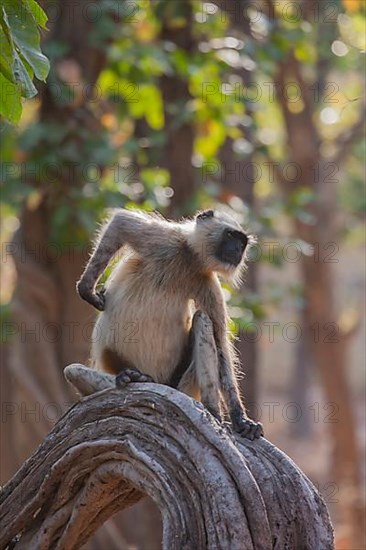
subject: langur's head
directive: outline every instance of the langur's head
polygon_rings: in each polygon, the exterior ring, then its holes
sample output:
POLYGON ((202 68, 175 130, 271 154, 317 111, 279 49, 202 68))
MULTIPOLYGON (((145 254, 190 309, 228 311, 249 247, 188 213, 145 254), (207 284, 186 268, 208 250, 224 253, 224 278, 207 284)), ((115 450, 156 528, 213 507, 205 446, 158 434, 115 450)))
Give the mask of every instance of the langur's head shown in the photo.
POLYGON ((228 213, 221 211, 206 210, 197 215, 195 221, 195 228, 193 238, 191 242, 195 252, 199 254, 205 268, 209 271, 214 271, 235 283, 239 283, 245 268, 246 251, 248 247, 253 241, 253 237, 246 234, 238 222, 228 213))

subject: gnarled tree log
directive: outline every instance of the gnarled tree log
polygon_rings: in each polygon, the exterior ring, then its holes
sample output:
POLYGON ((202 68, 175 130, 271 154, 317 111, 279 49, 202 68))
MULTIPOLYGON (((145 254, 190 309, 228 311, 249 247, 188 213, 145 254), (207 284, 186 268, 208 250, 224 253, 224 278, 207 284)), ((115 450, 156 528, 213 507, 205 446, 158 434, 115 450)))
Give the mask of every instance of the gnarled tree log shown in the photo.
POLYGON ((65 414, 33 455, 3 489, 0 501, 1 534, 0 547, 5 548, 10 544, 17 549, 77 549, 112 515, 138 501, 145 493, 152 497, 161 511, 164 526, 163 545, 164 549, 228 549, 333 549, 333 533, 325 504, 313 485, 289 458, 263 438, 252 442, 233 435, 216 421, 200 404, 176 390, 157 384, 132 384, 124 391, 113 389, 114 378, 101 374, 97 386, 89 377, 90 369, 77 366, 68 368, 67 377, 84 393, 90 393, 96 389, 107 388, 84 398, 65 414))

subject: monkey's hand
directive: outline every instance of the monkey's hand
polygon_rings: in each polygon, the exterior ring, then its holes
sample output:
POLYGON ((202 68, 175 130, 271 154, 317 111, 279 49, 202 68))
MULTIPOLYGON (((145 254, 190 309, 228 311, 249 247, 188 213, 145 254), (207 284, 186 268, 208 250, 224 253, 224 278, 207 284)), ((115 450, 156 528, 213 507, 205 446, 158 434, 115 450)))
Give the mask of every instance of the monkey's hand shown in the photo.
POLYGON ((147 382, 154 383, 153 378, 148 375, 143 374, 142 372, 135 368, 124 368, 116 377, 116 387, 121 389, 126 387, 129 383, 134 382, 147 382))
POLYGON ((79 296, 100 311, 103 311, 105 307, 105 288, 100 291, 96 292, 81 280, 77 284, 77 289, 79 296))
POLYGON ((253 421, 241 414, 234 419, 233 417, 232 422, 234 431, 238 433, 243 437, 245 437, 253 441, 253 440, 258 438, 264 435, 263 427, 261 423, 253 421))

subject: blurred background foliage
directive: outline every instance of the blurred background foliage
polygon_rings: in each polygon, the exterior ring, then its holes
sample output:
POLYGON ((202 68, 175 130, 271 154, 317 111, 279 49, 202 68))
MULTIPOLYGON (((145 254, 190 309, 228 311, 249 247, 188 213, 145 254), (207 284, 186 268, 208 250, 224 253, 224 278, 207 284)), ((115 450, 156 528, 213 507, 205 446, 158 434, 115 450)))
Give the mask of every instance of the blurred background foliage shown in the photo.
MULTIPOLYGON (((246 287, 235 295, 228 286, 225 291, 248 378, 247 401, 257 404, 274 398, 280 402, 296 401, 304 408, 301 422, 289 432, 300 438, 295 449, 287 432, 281 433, 281 420, 268 428, 274 442, 282 445, 319 484, 336 480, 340 498, 352 511, 350 516, 335 512, 339 548, 356 548, 351 541, 361 540, 359 516, 362 497, 344 497, 342 475, 358 484, 364 475, 360 465, 364 441, 359 436, 364 424, 356 421, 365 388, 362 373, 363 282, 364 210, 364 126, 365 4, 363 0, 305 1, 270 0, 172 1, 166 0, 77 2, 72 11, 55 1, 43 4, 49 19, 47 32, 42 28, 42 50, 51 64, 46 85, 37 80, 47 74, 30 73, 40 94, 25 103, 19 125, 1 124, 2 151, 1 224, 3 245, 19 234, 25 250, 33 248, 26 238, 37 227, 45 246, 53 242, 59 251, 87 251, 91 237, 109 208, 120 207, 156 210, 175 218, 220 203, 234 208, 240 221, 259 237, 257 250, 253 251, 246 287), (309 426, 309 406, 316 398, 337 403, 345 418, 335 426, 309 426), (314 323, 335 323, 339 338, 337 351, 302 344, 314 331, 314 323), (294 346, 283 338, 282 326, 290 320, 299 323, 305 336, 294 346), (277 342, 255 336, 275 319, 277 342), (309 465, 307 459, 316 447, 320 455, 319 465, 309 465), (339 357, 339 368, 329 371, 335 357, 339 357), (348 425, 351 421, 357 426, 350 437, 348 425), (331 377, 338 379, 339 387, 332 384, 331 377), (329 457, 335 445, 335 459, 329 457)), ((14 305, 25 297, 19 290, 24 273, 6 253, 0 298, 8 320, 14 305)), ((69 354, 53 350, 59 372, 68 360, 86 360, 73 341, 69 354)), ((61 271, 70 267, 41 259, 43 271, 59 284, 61 271)), ((86 254, 70 270, 68 296, 86 258, 86 254)), ((22 344, 7 335, 5 344, 15 347, 22 344)), ((91 311, 83 309, 79 319, 91 319, 91 311)), ((18 122, 20 110, 9 122, 18 122)))

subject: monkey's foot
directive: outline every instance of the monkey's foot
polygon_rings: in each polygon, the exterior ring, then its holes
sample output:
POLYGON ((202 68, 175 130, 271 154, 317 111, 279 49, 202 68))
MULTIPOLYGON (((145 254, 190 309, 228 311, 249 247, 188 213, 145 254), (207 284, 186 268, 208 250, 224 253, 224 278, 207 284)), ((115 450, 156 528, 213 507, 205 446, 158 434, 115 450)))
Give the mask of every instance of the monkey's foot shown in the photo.
POLYGON ((144 374, 137 369, 133 368, 126 368, 121 371, 116 377, 116 387, 121 389, 126 387, 129 383, 134 382, 148 382, 152 383, 154 382, 153 378, 148 375, 144 374))
POLYGON ((242 415, 234 420, 233 421, 233 430, 243 437, 245 437, 253 441, 253 440, 258 438, 264 435, 263 427, 261 423, 252 421, 242 415))

